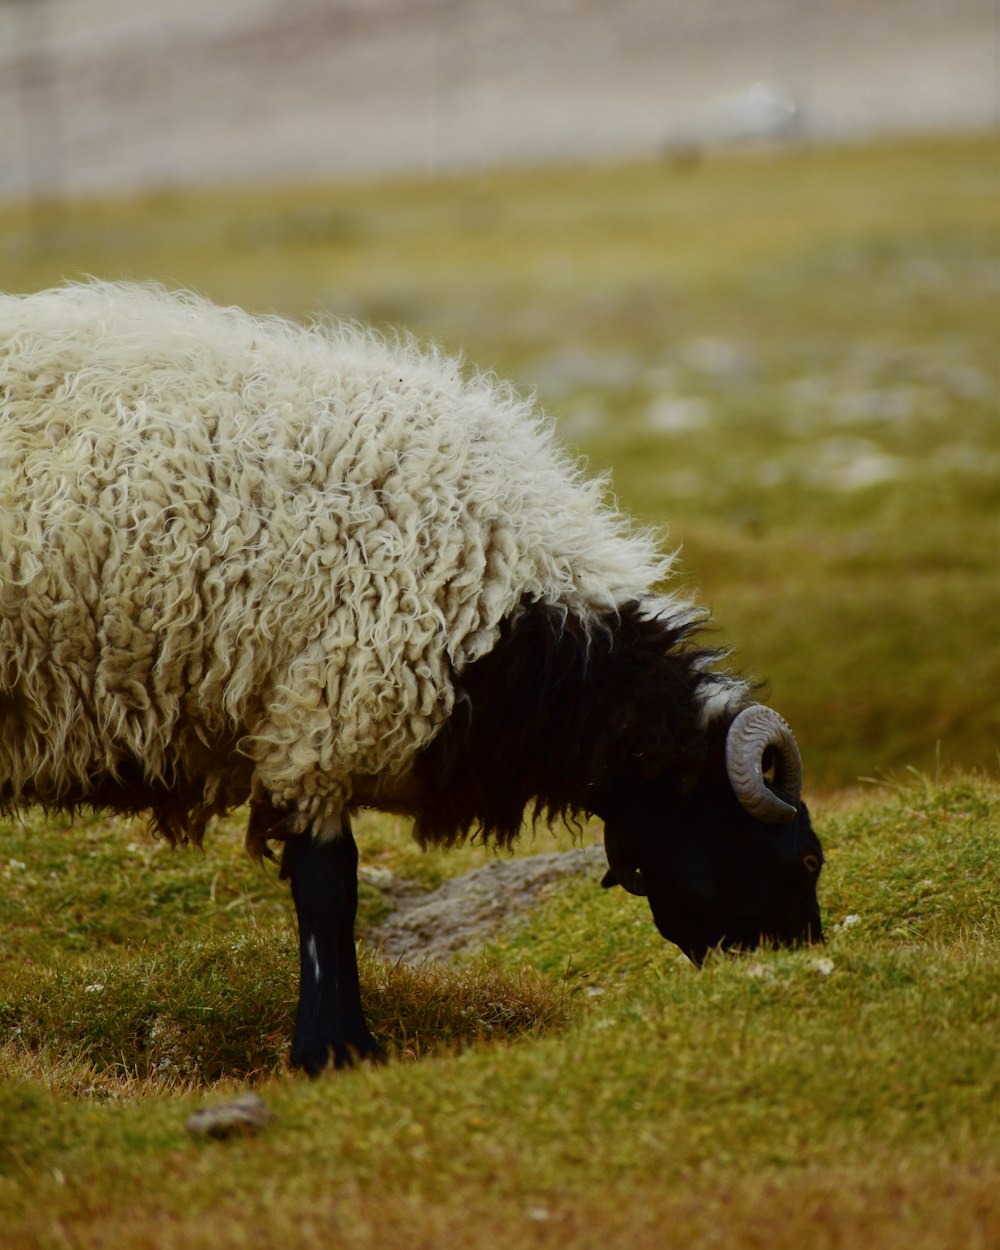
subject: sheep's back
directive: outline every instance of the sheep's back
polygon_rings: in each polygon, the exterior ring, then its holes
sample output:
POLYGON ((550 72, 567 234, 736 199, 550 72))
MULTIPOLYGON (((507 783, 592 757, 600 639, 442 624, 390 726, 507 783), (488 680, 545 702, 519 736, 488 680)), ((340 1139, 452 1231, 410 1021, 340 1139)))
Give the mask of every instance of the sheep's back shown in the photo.
POLYGON ((348 328, 304 328, 148 288, 93 284, 0 302, 0 715, 16 732, 0 734, 0 794, 57 799, 131 770, 166 785, 181 777, 225 804, 254 790, 313 815, 343 803, 353 774, 402 769, 452 710, 452 674, 494 645, 500 622, 526 596, 584 611, 640 596, 665 569, 650 540, 630 533, 591 483, 562 457, 530 404, 486 377, 463 377, 455 362, 348 328))

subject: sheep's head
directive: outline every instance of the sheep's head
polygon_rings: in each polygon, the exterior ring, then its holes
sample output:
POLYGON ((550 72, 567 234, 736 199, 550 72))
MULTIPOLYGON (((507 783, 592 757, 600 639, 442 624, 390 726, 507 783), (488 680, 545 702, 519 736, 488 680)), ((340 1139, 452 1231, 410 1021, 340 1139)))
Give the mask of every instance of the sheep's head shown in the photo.
POLYGON ((610 788, 598 811, 605 821, 605 842, 610 868, 603 884, 617 884, 648 899, 657 928, 698 964, 713 947, 751 949, 767 942, 786 946, 823 939, 816 889, 824 857, 800 794, 802 771, 796 742, 784 721, 771 710, 757 705, 740 712, 728 729, 721 765, 678 790, 675 777, 632 777, 610 788))

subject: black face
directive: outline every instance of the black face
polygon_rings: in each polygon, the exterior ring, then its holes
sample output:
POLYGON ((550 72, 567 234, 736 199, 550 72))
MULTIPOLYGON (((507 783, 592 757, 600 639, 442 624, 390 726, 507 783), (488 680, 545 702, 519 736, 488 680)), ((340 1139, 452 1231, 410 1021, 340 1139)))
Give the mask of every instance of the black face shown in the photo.
POLYGON ((640 874, 631 881, 632 887, 641 882, 659 932, 699 965, 711 949, 753 949, 766 942, 786 946, 823 940, 816 888, 824 857, 804 804, 799 805, 795 818, 786 824, 764 824, 747 815, 725 782, 708 793, 695 791, 680 800, 653 779, 624 786, 604 809, 606 846, 617 869, 632 865, 640 874))

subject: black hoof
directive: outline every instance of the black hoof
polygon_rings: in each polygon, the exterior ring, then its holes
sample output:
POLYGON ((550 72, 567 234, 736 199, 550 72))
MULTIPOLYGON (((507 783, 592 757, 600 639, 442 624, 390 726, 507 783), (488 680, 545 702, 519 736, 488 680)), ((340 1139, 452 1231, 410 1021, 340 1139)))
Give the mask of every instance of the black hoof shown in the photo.
POLYGON ((318 1077, 328 1066, 332 1055, 334 1069, 339 1070, 356 1066, 363 1062, 381 1064, 387 1061, 387 1052, 374 1038, 368 1037, 354 1042, 312 1043, 294 1046, 290 1059, 291 1067, 305 1072, 311 1077, 318 1077))

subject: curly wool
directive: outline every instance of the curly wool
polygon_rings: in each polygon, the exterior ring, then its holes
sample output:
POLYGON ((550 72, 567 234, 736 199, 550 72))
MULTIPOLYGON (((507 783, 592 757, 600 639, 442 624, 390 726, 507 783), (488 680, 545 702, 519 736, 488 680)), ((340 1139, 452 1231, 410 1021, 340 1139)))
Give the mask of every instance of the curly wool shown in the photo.
POLYGON ((0 723, 0 801, 86 802, 107 780, 126 777, 196 793, 178 836, 198 836, 207 814, 254 796, 297 809, 304 821, 334 815, 350 800, 352 777, 404 771, 453 710, 453 675, 494 647, 501 623, 526 598, 559 606, 580 618, 647 595, 669 566, 649 535, 633 532, 605 497, 605 487, 565 458, 532 404, 486 375, 464 376, 457 361, 345 325, 294 325, 148 286, 89 283, 26 296, 0 296, 0 723))

